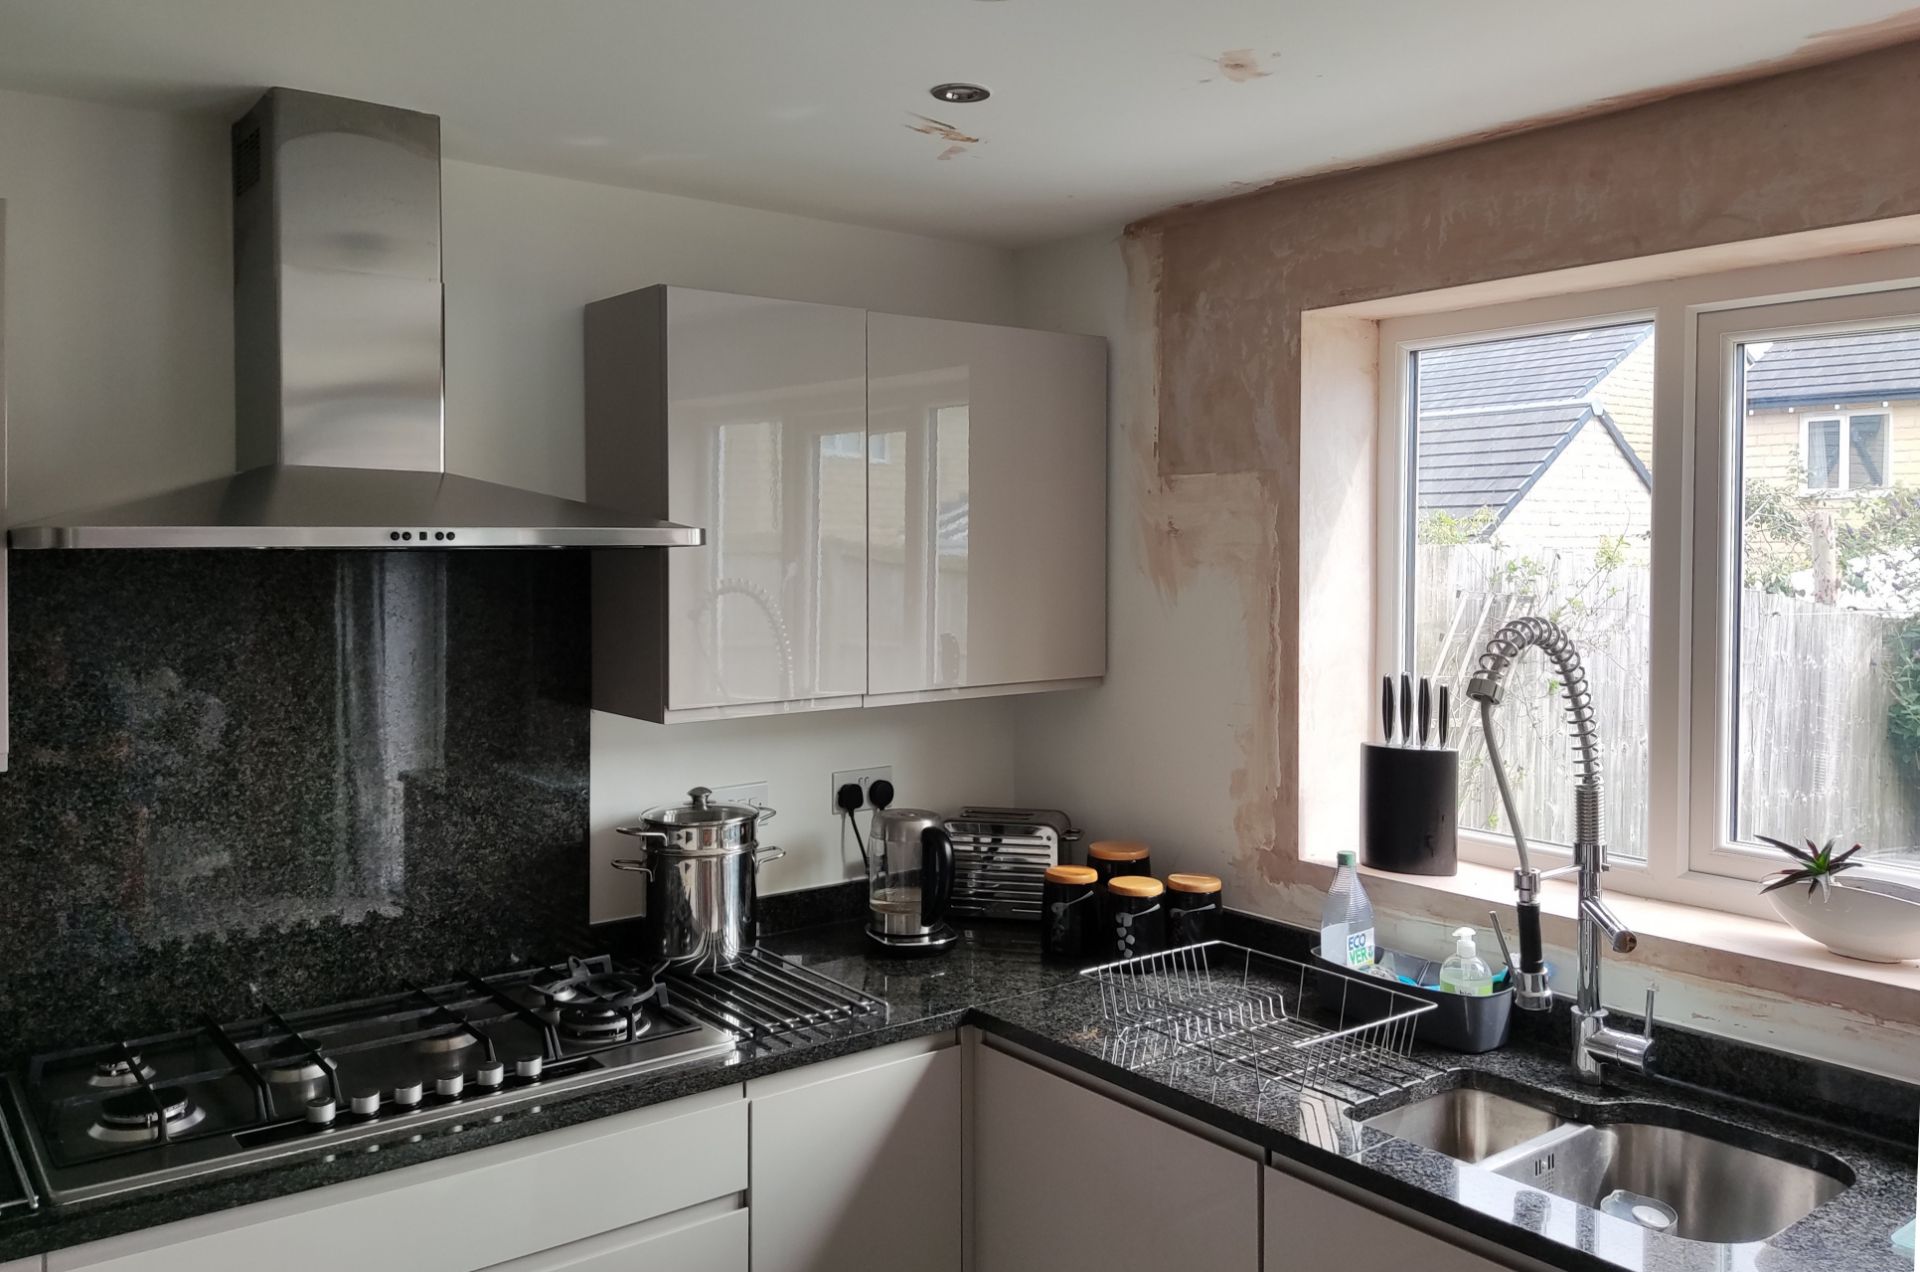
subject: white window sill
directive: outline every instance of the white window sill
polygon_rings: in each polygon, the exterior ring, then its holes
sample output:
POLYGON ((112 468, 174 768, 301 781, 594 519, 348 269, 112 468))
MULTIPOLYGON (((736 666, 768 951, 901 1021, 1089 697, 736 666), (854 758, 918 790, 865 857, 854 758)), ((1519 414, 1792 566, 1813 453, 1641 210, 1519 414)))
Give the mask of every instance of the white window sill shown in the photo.
MULTIPOLYGON (((1651 973, 1799 1002, 1830 1005, 1868 1016, 1887 1026, 1920 1028, 1920 964, 1874 964, 1839 956, 1783 923, 1614 892, 1607 894, 1608 905, 1641 939, 1633 955, 1607 955, 1608 970, 1638 970, 1638 985, 1651 973)), ((1454 877, 1425 877, 1394 874, 1361 868, 1376 909, 1395 919, 1449 925, 1469 923, 1486 928, 1489 907, 1500 911, 1512 941, 1512 870, 1461 862, 1454 877)), ((1575 887, 1571 880, 1551 880, 1543 887, 1543 934, 1548 945, 1568 952, 1576 942, 1575 887)), ((1637 1012, 1638 989, 1624 994, 1609 986, 1608 999, 1637 1012)), ((1303 862, 1322 888, 1333 877, 1330 865, 1303 862)), ((1661 1008, 1663 1019, 1675 1008, 1661 1008)))

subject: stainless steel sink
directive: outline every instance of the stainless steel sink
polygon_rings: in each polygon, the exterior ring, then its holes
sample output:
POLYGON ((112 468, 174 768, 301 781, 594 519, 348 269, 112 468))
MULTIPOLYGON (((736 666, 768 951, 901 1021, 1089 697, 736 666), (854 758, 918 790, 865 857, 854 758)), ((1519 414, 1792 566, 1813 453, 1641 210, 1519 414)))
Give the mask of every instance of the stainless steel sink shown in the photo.
POLYGON ((1654 1230, 1695 1241, 1738 1243, 1764 1240, 1801 1219, 1851 1186, 1852 1173, 1842 1162, 1816 1150, 1659 1105, 1590 1106, 1571 1116, 1556 1112, 1547 1096, 1511 1095, 1460 1086, 1364 1120, 1364 1126, 1654 1230))
POLYGON ((1466 1087, 1457 1087, 1369 1119, 1363 1124, 1397 1138, 1415 1143, 1472 1165, 1506 1153, 1561 1127, 1565 1121, 1547 1109, 1492 1092, 1466 1087))

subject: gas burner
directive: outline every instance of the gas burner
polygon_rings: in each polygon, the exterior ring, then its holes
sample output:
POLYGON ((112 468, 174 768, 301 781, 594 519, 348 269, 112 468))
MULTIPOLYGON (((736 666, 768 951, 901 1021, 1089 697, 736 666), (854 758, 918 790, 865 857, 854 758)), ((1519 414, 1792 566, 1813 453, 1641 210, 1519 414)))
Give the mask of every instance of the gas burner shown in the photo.
POLYGON ((131 1091, 104 1099, 100 1105, 97 1121, 87 1129, 92 1138, 109 1144, 130 1144, 149 1143, 159 1140, 162 1116, 168 1137, 176 1137, 205 1120, 206 1110, 193 1103, 185 1091, 177 1087, 161 1087, 146 1091, 131 1091))
POLYGON ((478 1040, 474 1034, 463 1028, 457 1027, 416 1040, 411 1046, 419 1053, 438 1056, 461 1051, 476 1044, 478 1040))
POLYGON ((87 1084, 92 1087, 106 1089, 137 1087, 143 1079, 150 1081, 156 1076, 156 1071, 137 1053, 129 1052, 124 1055, 103 1059, 97 1063, 92 1074, 87 1078, 87 1084))
POLYGON ((271 1084, 291 1086, 302 1086, 319 1081, 326 1076, 326 1071, 308 1051, 296 1044, 288 1045, 283 1044, 272 1052, 260 1066, 261 1073, 271 1084))
POLYGON ((652 1022, 644 1013, 633 1012, 630 1016, 630 1005, 618 1005, 609 1001, 570 1002, 560 1009, 557 1022, 562 1034, 576 1041, 605 1044, 632 1040, 647 1032, 652 1022))

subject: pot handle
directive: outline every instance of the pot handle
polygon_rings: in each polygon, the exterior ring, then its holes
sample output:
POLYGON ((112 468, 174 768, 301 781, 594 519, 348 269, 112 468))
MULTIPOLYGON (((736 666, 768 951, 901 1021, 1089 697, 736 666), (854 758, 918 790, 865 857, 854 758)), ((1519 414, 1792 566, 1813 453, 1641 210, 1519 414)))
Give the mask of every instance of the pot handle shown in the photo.
MULTIPOLYGON (((786 854, 784 847, 772 846, 765 846, 754 849, 754 859, 756 867, 765 863, 783 858, 786 854)), ((767 815, 771 816, 771 809, 767 815)))
MULTIPOLYGON (((669 837, 664 833, 636 826, 615 827, 618 834, 641 839, 643 851, 652 846, 664 851, 670 845, 669 837)), ((644 859, 616 859, 610 863, 617 870, 641 873, 651 879, 651 870, 644 859)))
POLYGON ((765 824, 776 816, 776 810, 762 805, 752 805, 760 810, 755 825, 765 824))

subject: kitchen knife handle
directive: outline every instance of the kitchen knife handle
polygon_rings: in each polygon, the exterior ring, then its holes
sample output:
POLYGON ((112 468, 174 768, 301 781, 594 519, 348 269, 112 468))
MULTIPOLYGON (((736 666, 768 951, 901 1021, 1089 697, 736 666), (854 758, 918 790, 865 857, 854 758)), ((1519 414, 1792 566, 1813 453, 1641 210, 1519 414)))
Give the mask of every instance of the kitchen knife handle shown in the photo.
POLYGON ((1394 699, 1391 675, 1382 676, 1381 703, 1383 734, 1383 745, 1391 745, 1394 737, 1393 719, 1394 715, 1394 699))
POLYGON ((1438 688, 1438 698, 1437 745, 1443 749, 1448 745, 1450 730, 1450 690, 1445 683, 1438 688))
POLYGON ((1419 683, 1418 714, 1419 742, 1422 749, 1427 746, 1431 716, 1431 687, 1429 679, 1423 676, 1419 683))
POLYGON ((1399 708, 1402 745, 1410 745, 1412 738, 1413 691, 1410 674, 1403 672, 1400 676, 1400 703, 1399 708))

